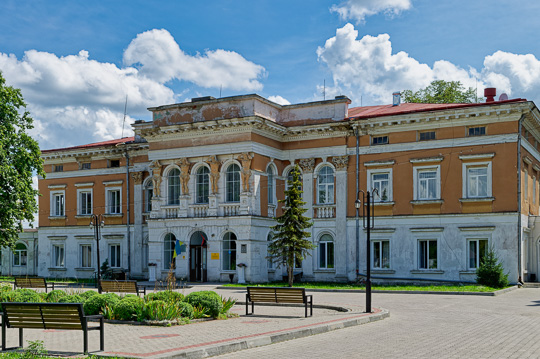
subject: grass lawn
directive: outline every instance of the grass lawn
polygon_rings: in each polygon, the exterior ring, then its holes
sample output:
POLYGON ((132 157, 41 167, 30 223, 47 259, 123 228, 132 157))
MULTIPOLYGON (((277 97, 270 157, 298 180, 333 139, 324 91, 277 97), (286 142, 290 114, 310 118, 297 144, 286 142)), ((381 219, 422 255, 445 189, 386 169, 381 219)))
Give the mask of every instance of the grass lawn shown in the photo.
MULTIPOLYGON (((493 292, 501 289, 472 284, 460 285, 428 285, 424 286, 408 285, 397 285, 390 284, 386 285, 372 285, 372 290, 397 291, 427 291, 450 292, 493 292)), ((302 282, 293 284, 294 287, 302 287, 310 289, 320 289, 365 290, 365 285, 361 285, 342 283, 318 282, 302 282)), ((289 285, 285 282, 272 282, 268 283, 262 283, 246 284, 252 286, 285 287, 289 285)), ((232 287, 244 287, 247 285, 237 284, 226 284, 223 286, 232 287)))

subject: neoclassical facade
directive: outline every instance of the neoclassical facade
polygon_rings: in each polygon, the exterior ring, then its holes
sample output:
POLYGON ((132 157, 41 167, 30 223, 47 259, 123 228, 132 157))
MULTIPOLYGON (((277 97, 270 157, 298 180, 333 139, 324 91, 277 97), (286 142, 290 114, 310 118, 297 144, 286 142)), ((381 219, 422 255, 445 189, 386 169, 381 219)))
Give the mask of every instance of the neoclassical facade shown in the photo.
POLYGON ((40 180, 40 213, 38 273, 45 276, 88 277, 95 273, 97 244, 89 224, 91 214, 103 214, 104 222, 99 243, 101 258, 139 278, 148 278, 148 263, 156 266, 158 278, 164 279, 172 268, 177 277, 193 281, 236 281, 240 270, 245 270, 246 281, 259 282, 280 279, 285 270, 266 258, 274 217, 283 213, 281 204, 291 169, 297 164, 301 171, 306 215, 314 219, 310 237, 317 249, 297 265, 305 280, 350 281, 366 272, 366 236, 361 219, 358 239, 355 203, 358 190, 378 189, 374 197, 375 228, 371 235, 371 271, 378 280, 474 281, 476 269, 488 247, 494 247, 512 280, 537 278, 540 247, 535 223, 539 207, 540 138, 538 110, 534 104, 521 99, 477 104, 455 104, 439 105, 409 104, 350 108, 346 96, 326 101, 281 106, 254 94, 217 99, 201 98, 185 103, 150 108, 153 121, 134 123, 135 137, 42 152, 48 178, 40 180), (179 256, 173 256, 177 239, 181 243, 179 256))

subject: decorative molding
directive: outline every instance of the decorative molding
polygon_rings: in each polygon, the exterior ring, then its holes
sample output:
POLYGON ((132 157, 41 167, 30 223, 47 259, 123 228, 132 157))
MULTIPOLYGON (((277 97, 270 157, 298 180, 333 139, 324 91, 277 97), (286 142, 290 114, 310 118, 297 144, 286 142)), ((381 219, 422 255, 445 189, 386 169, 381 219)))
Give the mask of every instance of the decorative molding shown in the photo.
POLYGON ((459 159, 464 160, 473 160, 486 159, 490 159, 494 157, 495 155, 495 153, 485 153, 483 154, 477 154, 465 155, 461 155, 460 154, 459 159))
POLYGON ((121 185, 123 184, 123 180, 117 180, 113 181, 104 181, 102 182, 104 186, 116 186, 121 185))
POLYGON ((160 197, 161 185, 162 178, 161 175, 161 167, 162 167, 159 161, 155 160, 150 163, 149 167, 150 171, 149 171, 152 175, 153 188, 153 192, 154 196, 158 198, 160 197))
POLYGON ((180 182, 183 196, 184 195, 189 195, 189 187, 188 187, 190 176, 190 172, 191 164, 188 160, 188 159, 184 157, 182 158, 181 158, 177 161, 175 163, 179 168, 180 166, 180 182))
POLYGON ((373 161, 365 162, 362 164, 366 167, 376 167, 393 165, 395 164, 395 160, 389 160, 387 161, 373 161))
POLYGON ((305 173, 313 173, 314 168, 315 164, 315 158, 310 158, 308 159, 301 159, 299 160, 299 164, 302 169, 302 172, 305 173))
POLYGON ((67 240, 67 235, 63 236, 61 235, 50 235, 52 236, 48 236, 46 237, 50 240, 67 240))
POLYGON ((493 197, 484 197, 482 198, 460 198, 459 201, 463 203, 464 202, 491 202, 495 200, 495 198, 493 197))
POLYGON ((250 186, 249 179, 250 181, 251 172, 250 168, 251 166, 251 162, 254 156, 252 153, 245 152, 236 158, 241 162, 242 166, 241 174, 242 180, 243 192, 250 192, 250 186))
POLYGON ((348 165, 349 160, 349 156, 347 155, 343 155, 345 156, 336 156, 332 157, 332 161, 334 164, 336 168, 336 170, 346 170, 348 165))
POLYGON ((429 163, 436 162, 440 162, 445 158, 442 156, 438 156, 436 157, 418 158, 410 159, 410 162, 413 163, 429 163))
POLYGON ((94 186, 94 182, 87 182, 85 183, 77 183, 76 182, 75 187, 92 187, 94 186))
POLYGON ((138 185, 142 184, 143 178, 143 172, 132 172, 131 174, 134 181, 134 185, 138 185))
POLYGON ((477 232, 479 231, 483 232, 490 231, 494 231, 496 227, 497 226, 461 226, 463 227, 458 227, 460 231, 466 232, 467 231, 473 231, 477 232))
POLYGON ((64 189, 68 186, 65 184, 60 184, 58 185, 49 185, 48 188, 51 189, 64 189))
POLYGON ((220 173, 220 167, 222 163, 219 161, 216 155, 211 155, 206 161, 206 162, 210 167, 210 171, 211 193, 216 195, 219 191, 218 185, 219 181, 220 173))
POLYGON ((532 159, 530 157, 526 156, 523 159, 523 161, 529 165, 533 164, 532 163, 532 159))
POLYGON ((442 232, 444 231, 444 227, 415 227, 408 229, 412 232, 442 232))

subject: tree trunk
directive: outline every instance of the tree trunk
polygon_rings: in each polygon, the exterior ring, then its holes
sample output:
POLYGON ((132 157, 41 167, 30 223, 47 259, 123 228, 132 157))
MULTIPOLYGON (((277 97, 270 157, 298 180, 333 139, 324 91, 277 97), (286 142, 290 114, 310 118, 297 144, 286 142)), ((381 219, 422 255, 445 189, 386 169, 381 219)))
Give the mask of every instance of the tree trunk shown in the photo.
POLYGON ((293 278, 294 280, 293 271, 294 267, 289 266, 287 269, 288 273, 288 283, 289 287, 293 287, 293 278))

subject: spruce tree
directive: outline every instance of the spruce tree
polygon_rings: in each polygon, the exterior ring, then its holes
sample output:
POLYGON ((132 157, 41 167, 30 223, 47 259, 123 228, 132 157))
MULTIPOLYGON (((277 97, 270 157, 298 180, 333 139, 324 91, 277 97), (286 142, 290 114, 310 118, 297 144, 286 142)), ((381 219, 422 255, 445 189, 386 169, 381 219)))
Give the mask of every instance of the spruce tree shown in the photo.
POLYGON ((287 266, 288 280, 289 287, 293 287, 293 271, 296 260, 303 260, 307 255, 311 255, 310 251, 316 247, 307 239, 312 235, 306 230, 313 225, 309 218, 302 215, 308 210, 304 208, 305 203, 302 199, 302 183, 300 179, 300 173, 297 164, 292 171, 292 180, 288 181, 288 188, 285 192, 285 199, 278 202, 284 203, 284 213, 279 217, 275 218, 278 224, 272 227, 274 241, 269 245, 268 254, 269 259, 278 263, 278 268, 283 264, 287 266))
POLYGON ((500 263, 493 248, 489 248, 483 259, 478 267, 476 271, 477 279, 477 283, 483 285, 495 288, 502 288, 508 286, 508 274, 504 274, 504 269, 502 263, 500 263))

